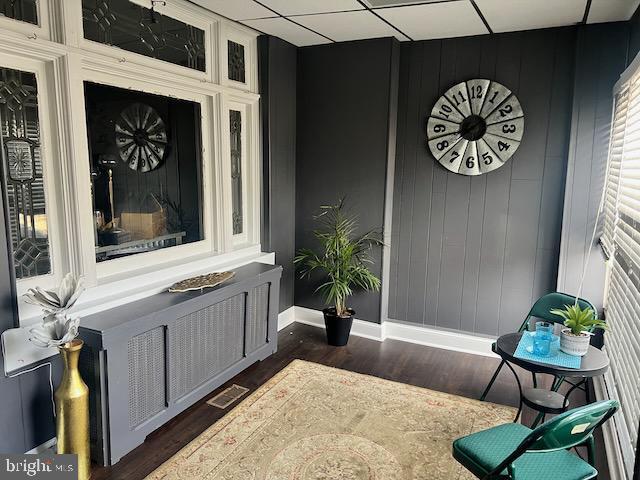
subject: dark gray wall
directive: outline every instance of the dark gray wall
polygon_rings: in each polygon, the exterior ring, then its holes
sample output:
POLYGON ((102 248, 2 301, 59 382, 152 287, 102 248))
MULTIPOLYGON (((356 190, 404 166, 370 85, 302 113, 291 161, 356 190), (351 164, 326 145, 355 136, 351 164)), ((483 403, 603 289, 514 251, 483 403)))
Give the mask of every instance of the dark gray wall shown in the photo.
POLYGON ((585 262, 591 247, 588 267, 581 296, 590 300, 598 309, 602 308, 604 290, 605 268, 604 258, 598 245, 599 231, 592 245, 591 240, 605 180, 613 99, 612 92, 614 85, 626 67, 628 54, 629 26, 626 22, 582 26, 578 28, 571 142, 567 175, 561 250, 558 278, 558 290, 577 295, 585 262))
POLYGON ((399 111, 393 217, 389 317, 399 321, 493 335, 513 330, 522 321, 534 298, 555 288, 562 213, 563 191, 571 113, 575 35, 574 27, 474 37, 406 43, 402 45, 399 111), (525 133, 518 151, 504 167, 479 177, 460 176, 449 172, 436 163, 426 146, 425 123, 434 102, 452 85, 471 78, 487 78, 500 82, 517 94, 525 113, 525 133))
MULTIPOLYGON (((399 47, 394 39, 386 38, 299 48, 298 64, 297 154, 296 175, 296 248, 317 246, 312 232, 316 225, 313 218, 321 205, 335 202, 346 194, 348 207, 357 215, 361 229, 382 229, 384 221, 384 208, 390 119, 394 116, 392 96, 395 59, 394 51, 399 47)), ((350 301, 358 319, 380 322, 380 294, 360 292, 350 301)), ((317 277, 312 280, 295 280, 295 305, 312 308, 323 308, 322 300, 313 292, 319 282, 317 277)), ((381 275, 382 252, 378 249, 374 253, 373 273, 381 275)))
MULTIPOLYGON (((0 453, 23 453, 41 444, 55 436, 55 430, 50 395, 48 367, 41 368, 31 373, 27 373, 15 378, 4 377, 4 359, 0 354, 0 453)), ((4 194, 0 197, 0 332, 13 327, 16 321, 14 300, 15 296, 13 283, 11 278, 8 246, 4 212, 4 194)), ((54 357, 54 383, 59 381, 61 368, 58 359, 54 357)))
POLYGON ((295 245, 295 179, 297 47, 272 36, 260 36, 259 41, 259 69, 261 98, 263 137, 263 199, 262 246, 264 251, 273 251, 276 255, 276 263, 284 266, 280 288, 280 313, 292 306, 294 301, 294 273, 293 260, 295 245))

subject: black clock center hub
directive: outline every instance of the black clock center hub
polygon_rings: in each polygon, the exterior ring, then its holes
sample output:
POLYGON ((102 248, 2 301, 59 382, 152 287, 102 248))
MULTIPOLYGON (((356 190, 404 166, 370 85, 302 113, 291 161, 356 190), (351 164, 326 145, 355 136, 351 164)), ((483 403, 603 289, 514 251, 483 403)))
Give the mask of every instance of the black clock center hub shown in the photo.
POLYGON ((133 138, 136 145, 141 147, 147 145, 148 141, 148 134, 145 130, 141 129, 137 129, 134 133, 133 138))
POLYGON ((460 126, 460 133, 463 138, 470 141, 474 141, 479 139, 483 137, 487 129, 487 125, 485 120, 480 115, 472 114, 463 120, 460 126))

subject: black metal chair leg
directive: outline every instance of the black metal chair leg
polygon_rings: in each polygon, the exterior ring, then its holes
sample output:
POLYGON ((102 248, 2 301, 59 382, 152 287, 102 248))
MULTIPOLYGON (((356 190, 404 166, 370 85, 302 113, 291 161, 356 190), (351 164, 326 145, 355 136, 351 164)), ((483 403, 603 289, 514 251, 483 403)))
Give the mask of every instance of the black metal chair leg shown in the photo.
POLYGON ((591 388, 590 390, 591 383, 590 378, 586 378, 585 381, 585 390, 586 404, 590 404, 592 402, 591 397, 591 388))
POLYGON ((480 398, 480 401, 484 401, 491 388, 502 368, 506 362, 503 359, 495 371, 491 379, 480 398))
POLYGON ((533 388, 537 388, 537 377, 535 372, 532 372, 532 378, 533 388))

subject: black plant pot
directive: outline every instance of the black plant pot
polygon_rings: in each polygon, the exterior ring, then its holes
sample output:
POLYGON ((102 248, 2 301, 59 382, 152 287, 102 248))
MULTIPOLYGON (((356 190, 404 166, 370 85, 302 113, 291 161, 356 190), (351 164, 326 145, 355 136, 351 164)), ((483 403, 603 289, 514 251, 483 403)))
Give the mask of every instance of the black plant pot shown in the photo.
POLYGON ((354 316, 356 311, 349 309, 350 316, 346 317, 336 316, 336 308, 326 308, 323 311, 327 336, 327 341, 329 345, 336 346, 345 346, 348 342, 354 316))

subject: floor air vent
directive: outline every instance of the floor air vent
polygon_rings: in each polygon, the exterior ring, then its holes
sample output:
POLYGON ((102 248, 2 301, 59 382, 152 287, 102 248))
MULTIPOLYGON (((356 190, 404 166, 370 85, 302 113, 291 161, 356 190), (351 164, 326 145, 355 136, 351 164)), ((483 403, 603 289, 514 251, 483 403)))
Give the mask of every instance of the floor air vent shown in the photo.
POLYGON ((234 384, 209 400, 206 403, 212 406, 222 409, 226 409, 230 405, 239 399, 249 391, 249 389, 238 385, 234 384))

